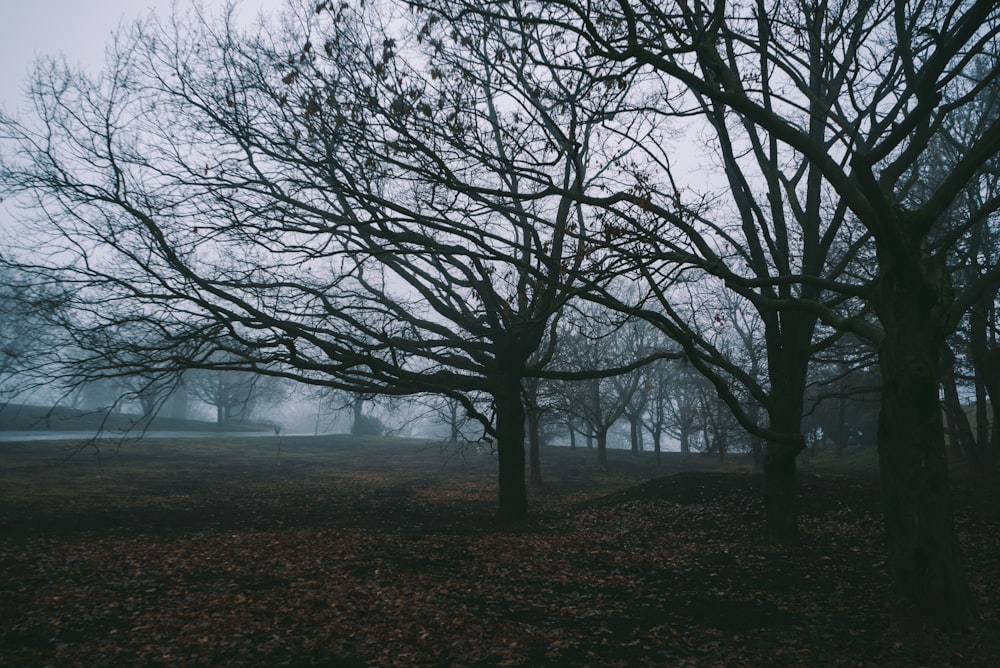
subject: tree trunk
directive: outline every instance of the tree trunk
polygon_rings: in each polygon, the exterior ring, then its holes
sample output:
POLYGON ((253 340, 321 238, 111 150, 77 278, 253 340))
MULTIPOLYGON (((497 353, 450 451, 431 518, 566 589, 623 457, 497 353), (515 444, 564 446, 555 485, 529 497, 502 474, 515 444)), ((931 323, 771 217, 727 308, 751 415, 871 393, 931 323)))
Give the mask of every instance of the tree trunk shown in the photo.
POLYGON ((447 404, 449 423, 449 428, 450 432, 449 437, 450 447, 457 450, 460 436, 460 426, 459 405, 457 401, 449 399, 447 404))
POLYGON ((767 442, 763 463, 764 483, 765 529, 768 535, 778 538, 794 537, 797 533, 797 510, 795 497, 796 485, 796 459, 804 444, 792 444, 784 442, 767 442))
POLYGON ((971 455, 970 460, 977 474, 990 474, 995 472, 1000 444, 1000 411, 1000 358, 1000 351, 983 346, 981 350, 976 350, 975 360, 977 395, 977 421, 981 420, 983 424, 978 428, 979 436, 970 450, 971 455))
MULTIPOLYGON (((977 443, 974 450, 974 456, 978 474, 992 474, 996 469, 998 454, 1000 450, 1000 403, 1000 379, 997 372, 997 363, 1000 359, 997 351, 991 351, 989 361, 983 374, 992 421, 987 435, 981 443, 977 443)), ((987 413, 985 406, 981 412, 987 413)))
POLYGON ((542 481, 540 454, 540 432, 538 412, 534 410, 528 410, 527 414, 529 449, 529 478, 531 486, 542 486, 542 481))
POLYGON ((630 428, 630 436, 631 452, 633 456, 638 456, 642 449, 640 425, 639 423, 640 417, 637 415, 633 417, 629 416, 630 428))
POLYGON ((142 409, 144 417, 150 417, 154 415, 157 405, 157 397, 148 395, 140 395, 139 399, 142 409))
POLYGON ((810 355, 810 347, 816 323, 815 315, 802 312, 790 312, 780 313, 768 312, 764 315, 766 344, 768 349, 768 375, 772 386, 766 410, 769 428, 785 438, 766 443, 763 463, 764 481, 765 531, 769 536, 779 539, 791 538, 797 536, 796 459, 805 446, 805 440, 800 431, 810 355))
POLYGON ((764 455, 764 446, 762 438, 751 436, 750 440, 753 465, 753 471, 759 473, 763 471, 764 455))
POLYGON ((805 440, 801 433, 801 420, 805 383, 806 358, 803 363, 801 384, 787 372, 784 382, 773 385, 768 413, 769 425, 772 431, 787 435, 787 440, 768 441, 764 449, 763 465, 764 481, 765 531, 769 536, 779 539, 793 538, 798 534, 797 521, 796 481, 797 468, 796 459, 805 446, 805 440))
POLYGON ((719 429, 713 429, 713 444, 712 448, 716 453, 719 463, 724 463, 725 459, 725 456, 728 445, 726 438, 719 429))
POLYGON ((885 333, 878 351, 883 383, 878 428, 878 441, 889 571, 904 620, 923 626, 967 627, 978 619, 962 567, 952 511, 941 409, 939 403, 940 356, 947 332, 947 308, 952 297, 944 264, 922 255, 919 251, 893 248, 879 257, 883 268, 876 308, 885 333))
POLYGON ((658 422, 652 430, 652 433, 654 449, 657 466, 662 465, 662 451, 661 447, 662 435, 662 426, 661 428, 658 422))
POLYGON ((966 455, 972 452, 975 447, 975 439, 966 414, 961 404, 956 383, 954 369, 954 355, 949 346, 945 345, 943 351, 941 381, 943 389, 945 413, 947 419, 954 451, 966 455))
POLYGON ((598 428, 596 435, 598 462, 602 470, 608 470, 607 449, 607 440, 608 428, 598 428))
POLYGON ((689 455, 691 453, 690 438, 690 430, 687 426, 682 424, 679 428, 680 433, 679 434, 680 452, 685 455, 689 455))
POLYGON ((836 458, 842 457, 847 443, 847 434, 846 415, 847 401, 844 395, 845 391, 843 379, 840 384, 840 395, 838 399, 837 432, 836 431, 835 442, 836 458))
POLYGON ((525 472, 525 458, 524 435, 525 413, 520 394, 519 379, 512 382, 498 382, 494 391, 494 397, 496 408, 496 426, 498 463, 499 515, 504 520, 521 520, 527 516, 527 502, 525 472))
POLYGON ((576 431, 572 423, 570 421, 567 425, 569 433, 570 443, 570 449, 576 449, 576 431))

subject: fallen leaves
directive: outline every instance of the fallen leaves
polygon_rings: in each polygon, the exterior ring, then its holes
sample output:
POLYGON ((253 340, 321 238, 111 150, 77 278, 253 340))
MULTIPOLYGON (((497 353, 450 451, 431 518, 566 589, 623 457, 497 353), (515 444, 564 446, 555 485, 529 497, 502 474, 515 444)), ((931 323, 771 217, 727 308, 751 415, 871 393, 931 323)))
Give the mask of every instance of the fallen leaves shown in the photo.
POLYGON ((234 492, 141 497, 137 506, 122 499, 93 527, 24 530, 0 541, 0 663, 16 665, 508 665, 697 666, 708 665, 896 665, 945 663, 960 655, 962 665, 988 665, 996 655, 998 619, 988 594, 999 577, 995 496, 962 510, 961 527, 975 533, 968 559, 974 587, 985 605, 983 634, 938 639, 933 647, 890 636, 878 521, 871 495, 846 494, 836 483, 811 481, 804 486, 803 541, 789 546, 760 540, 756 481, 743 475, 681 475, 578 505, 552 500, 533 521, 522 527, 497 527, 492 521, 492 480, 448 482, 442 478, 417 487, 383 476, 333 486, 294 478, 256 483, 234 492), (105 530, 114 517, 148 531, 105 530))

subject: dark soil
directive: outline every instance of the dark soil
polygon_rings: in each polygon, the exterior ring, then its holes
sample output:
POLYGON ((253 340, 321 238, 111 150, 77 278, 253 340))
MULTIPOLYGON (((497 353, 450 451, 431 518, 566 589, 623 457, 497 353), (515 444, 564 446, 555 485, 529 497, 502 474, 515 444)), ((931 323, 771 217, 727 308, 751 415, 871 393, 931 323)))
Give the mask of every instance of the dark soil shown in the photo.
POLYGON ((425 449, 420 458, 363 448, 298 453, 292 447, 280 467, 271 459, 228 460, 189 453, 175 464, 186 474, 168 474, 155 453, 114 464, 69 463, 82 471, 74 478, 63 469, 25 468, 25 449, 3 461, 56 487, 0 496, 0 666, 224 665, 431 666, 996 666, 1000 655, 1000 495, 995 481, 956 482, 956 508, 968 572, 982 619, 979 628, 950 633, 903 630, 893 624, 880 533, 877 484, 870 475, 801 475, 801 538, 787 545, 761 539, 760 479, 748 473, 703 470, 647 479, 626 469, 657 474, 655 464, 613 458, 610 476, 591 468, 591 453, 546 452, 548 485, 532 493, 533 516, 526 524, 502 525, 494 521, 493 459, 444 459, 425 449))

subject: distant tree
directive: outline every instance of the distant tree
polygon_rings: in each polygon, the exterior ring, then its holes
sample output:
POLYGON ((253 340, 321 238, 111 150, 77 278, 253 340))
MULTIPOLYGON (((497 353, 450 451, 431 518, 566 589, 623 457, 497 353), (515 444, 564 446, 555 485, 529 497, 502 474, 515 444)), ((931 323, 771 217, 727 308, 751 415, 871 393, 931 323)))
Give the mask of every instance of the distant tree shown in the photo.
POLYGON ((65 288, 54 288, 40 282, 29 274, 5 265, 4 258, 0 254, 0 397, 10 396, 36 389, 49 383, 47 369, 57 357, 65 341, 57 338, 60 334, 59 324, 65 316, 64 306, 67 296, 65 288))
POLYGON ((661 382, 657 384, 656 409, 663 419, 662 425, 665 433, 678 440, 680 451, 684 454, 689 454, 692 449, 692 440, 697 430, 697 417, 701 387, 709 382, 686 362, 681 360, 660 364, 657 375, 661 382))
POLYGON ((634 323, 603 319, 597 308, 585 307, 573 316, 566 316, 559 337, 559 344, 554 362, 557 369, 580 373, 582 379, 556 382, 552 390, 560 410, 573 416, 574 424, 585 428, 587 436, 595 439, 599 466, 607 468, 608 432, 624 414, 628 404, 643 382, 642 368, 615 375, 586 377, 590 371, 613 368, 619 359, 642 358, 642 352, 635 350, 636 339, 628 335, 628 330, 634 323))
POLYGON ((194 396, 215 409, 217 424, 222 425, 235 422, 252 420, 259 405, 264 404, 273 406, 280 402, 286 394, 286 390, 276 378, 251 372, 229 369, 204 370, 189 370, 185 375, 185 385, 194 396))

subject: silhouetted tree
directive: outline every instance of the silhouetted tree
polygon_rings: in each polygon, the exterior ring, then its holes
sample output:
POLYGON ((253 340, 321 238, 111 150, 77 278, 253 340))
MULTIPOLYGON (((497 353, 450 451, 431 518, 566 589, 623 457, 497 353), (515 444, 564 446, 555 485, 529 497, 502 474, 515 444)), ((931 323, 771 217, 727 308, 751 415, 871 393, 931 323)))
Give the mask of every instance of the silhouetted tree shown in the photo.
POLYGON ((393 395, 437 393, 458 401, 496 437, 499 465, 499 507, 505 517, 525 516, 523 380, 540 372, 538 352, 554 315, 573 295, 575 277, 600 269, 576 239, 588 222, 575 196, 591 178, 589 163, 613 160, 617 150, 602 120, 621 103, 622 89, 602 83, 600 69, 569 77, 551 65, 564 47, 527 32, 513 44, 484 17, 471 16, 448 25, 433 18, 395 16, 388 3, 354 9, 344 4, 302 2, 281 18, 254 29, 238 28, 228 14, 215 18, 197 9, 164 22, 151 18, 116 36, 105 71, 93 78, 53 61, 42 62, 31 81, 32 117, 0 119, 5 141, 0 176, 4 192, 34 201, 33 217, 17 227, 19 265, 43 277, 77 287, 72 332, 84 351, 78 363, 96 377, 114 367, 124 375, 174 373, 177 369, 211 367, 223 356, 229 369, 272 375, 346 391, 393 395), (467 397, 477 393, 493 397, 487 414, 467 397))

